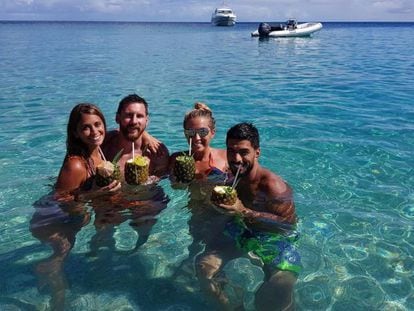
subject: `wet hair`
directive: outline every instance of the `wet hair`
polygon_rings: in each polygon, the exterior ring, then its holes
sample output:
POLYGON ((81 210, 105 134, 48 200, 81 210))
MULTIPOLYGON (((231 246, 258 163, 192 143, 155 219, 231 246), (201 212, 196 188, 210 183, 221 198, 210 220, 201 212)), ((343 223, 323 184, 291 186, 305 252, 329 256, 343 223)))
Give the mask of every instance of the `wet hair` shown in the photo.
POLYGON ((145 99, 141 97, 136 94, 130 94, 123 98, 119 103, 117 111, 117 114, 120 114, 124 107, 132 103, 140 103, 144 105, 145 109, 146 115, 148 115, 148 104, 145 99))
POLYGON ((201 102, 196 102, 194 105, 194 109, 186 113, 185 118, 184 116, 183 126, 184 130, 186 127, 186 123, 191 119, 198 117, 203 117, 209 119, 209 126, 211 130, 215 130, 215 120, 213 116, 212 110, 205 104, 201 102))
POLYGON ((76 134, 78 125, 80 121, 83 114, 96 115, 101 118, 106 134, 106 122, 103 114, 97 106, 93 104, 87 103, 80 103, 75 106, 72 110, 70 114, 68 123, 67 128, 67 142, 66 140, 67 154, 68 156, 75 155, 82 156, 86 158, 88 157, 88 148, 76 134))
POLYGON ((229 139, 233 139, 242 140, 247 140, 250 142, 254 149, 259 149, 260 145, 259 133, 256 127, 251 123, 244 122, 235 125, 230 128, 227 133, 226 138, 226 145, 229 139))

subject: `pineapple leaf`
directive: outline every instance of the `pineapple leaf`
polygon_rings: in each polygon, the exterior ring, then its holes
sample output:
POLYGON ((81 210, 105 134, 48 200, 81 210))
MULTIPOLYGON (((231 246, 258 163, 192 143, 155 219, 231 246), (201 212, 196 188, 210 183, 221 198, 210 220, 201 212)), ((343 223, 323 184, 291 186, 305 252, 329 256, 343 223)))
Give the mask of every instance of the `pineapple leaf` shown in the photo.
POLYGON ((182 151, 181 154, 181 156, 188 158, 188 157, 192 157, 192 155, 188 154, 184 151, 182 151))
POLYGON ((117 164, 121 156, 124 149, 121 149, 115 156, 112 162, 114 165, 117 164))

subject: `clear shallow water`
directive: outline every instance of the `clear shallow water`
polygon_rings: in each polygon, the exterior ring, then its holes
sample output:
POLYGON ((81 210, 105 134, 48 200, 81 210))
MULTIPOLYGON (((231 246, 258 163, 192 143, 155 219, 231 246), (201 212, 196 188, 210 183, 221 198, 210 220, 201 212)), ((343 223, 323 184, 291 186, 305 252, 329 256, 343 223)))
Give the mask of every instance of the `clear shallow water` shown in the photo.
MULTIPOLYGON (((115 127, 114 114, 118 102, 125 95, 136 91, 149 101, 151 115, 150 132, 165 142, 173 153, 186 145, 180 128, 183 116, 196 100, 205 101, 214 111, 219 126, 214 145, 223 148, 226 128, 240 121, 254 121, 261 133, 262 149, 261 163, 285 178, 294 188, 301 235, 300 250, 304 267, 294 290, 299 310, 364 310, 369 309, 410 310, 414 308, 413 282, 414 158, 414 77, 414 23, 329 23, 311 38, 257 40, 249 36, 257 24, 240 24, 232 28, 216 28, 206 24, 90 23, 0 23, 0 255, 2 282, 0 286, 0 308, 45 309, 49 305, 50 292, 43 287, 41 278, 34 272, 37 264, 52 253, 49 246, 41 244, 29 231, 29 223, 34 212, 34 203, 48 195, 65 153, 65 128, 69 111, 75 103, 86 101, 97 103, 105 113, 110 128, 115 127)), ((76 232, 76 243, 65 262, 63 278, 55 277, 66 290, 66 309, 71 310, 128 308, 146 310, 208 309, 189 266, 184 264, 192 238, 188 230, 187 193, 182 190, 173 190, 165 180, 160 185, 171 200, 161 212, 148 240, 137 252, 131 252, 139 236, 127 220, 114 227, 114 247, 101 248, 96 256, 90 256, 91 241, 96 233, 93 212, 89 223, 76 232)), ((261 270, 241 258, 226 266, 233 284, 241 284, 245 291, 244 303, 250 308, 253 291, 262 278, 261 270)))

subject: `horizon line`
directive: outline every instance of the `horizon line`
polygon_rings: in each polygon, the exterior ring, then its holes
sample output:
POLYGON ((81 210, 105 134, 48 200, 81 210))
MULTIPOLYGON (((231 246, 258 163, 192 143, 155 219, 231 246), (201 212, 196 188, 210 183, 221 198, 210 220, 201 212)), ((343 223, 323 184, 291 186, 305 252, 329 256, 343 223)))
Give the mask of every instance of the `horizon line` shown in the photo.
MULTIPOLYGON (((29 19, 25 20, 25 19, 20 20, 16 19, 0 19, 0 22, 83 22, 112 23, 110 22, 119 23, 194 23, 211 24, 211 21, 151 21, 117 20, 86 20, 64 19, 60 20, 56 19, 41 19, 37 20, 35 19, 31 20, 29 19)), ((385 20, 327 20, 325 21, 317 21, 323 23, 414 23, 414 21, 405 21, 397 20, 399 21, 385 20)), ((264 21, 237 21, 236 24, 241 23, 260 23, 264 21)), ((273 22, 279 22, 281 21, 274 20, 273 22)), ((299 19, 296 20, 300 21, 299 19)))

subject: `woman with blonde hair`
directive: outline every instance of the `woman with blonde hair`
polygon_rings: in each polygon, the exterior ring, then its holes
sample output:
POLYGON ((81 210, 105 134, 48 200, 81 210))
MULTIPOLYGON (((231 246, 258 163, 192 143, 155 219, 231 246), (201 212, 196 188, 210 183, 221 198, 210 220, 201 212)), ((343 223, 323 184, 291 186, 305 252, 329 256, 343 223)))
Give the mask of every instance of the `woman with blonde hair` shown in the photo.
MULTIPOLYGON (((210 144, 216 133, 215 121, 211 109, 206 104, 199 102, 195 102, 194 109, 186 113, 183 123, 184 133, 188 143, 190 144, 191 154, 195 161, 196 170, 195 175, 195 180, 206 180, 210 175, 224 174, 227 170, 227 164, 226 149, 221 149, 213 148, 210 144)), ((170 167, 174 168, 175 158, 183 152, 176 152, 171 156, 170 167)))
MULTIPOLYGON (((211 109, 204 103, 197 102, 194 106, 194 109, 186 113, 183 123, 184 133, 191 150, 191 153, 195 161, 195 179, 188 185, 189 199, 187 207, 192 214, 188 221, 189 231, 193 239, 191 244, 188 247, 189 254, 187 259, 183 261, 180 268, 185 270, 185 266, 190 265, 193 269, 194 261, 194 257, 214 245, 216 240, 221 240, 225 225, 229 217, 218 212, 214 209, 210 201, 211 191, 215 185, 224 183, 227 176, 228 167, 227 162, 226 150, 212 147, 211 142, 216 133, 216 127, 214 118, 211 109)), ((170 168, 172 179, 174 182, 173 170, 176 157, 183 154, 183 152, 177 152, 171 155, 170 168)), ((186 184, 173 183, 174 186, 179 187, 186 184)))

